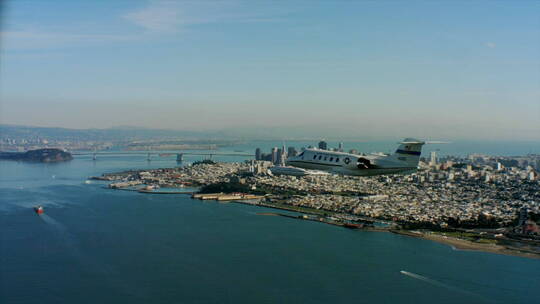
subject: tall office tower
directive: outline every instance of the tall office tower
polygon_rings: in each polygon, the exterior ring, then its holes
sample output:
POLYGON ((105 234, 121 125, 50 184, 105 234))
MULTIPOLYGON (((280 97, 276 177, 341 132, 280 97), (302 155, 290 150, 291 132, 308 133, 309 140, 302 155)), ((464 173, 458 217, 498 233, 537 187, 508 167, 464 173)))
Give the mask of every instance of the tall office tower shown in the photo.
POLYGON ((255 153, 255 159, 257 160, 261 160, 261 150, 260 148, 256 148, 255 153))
POLYGON ((496 165, 496 169, 497 171, 501 171, 503 168, 502 164, 499 162, 497 162, 496 165))
POLYGON ((350 149, 349 152, 351 154, 358 154, 358 151, 355 149, 350 149))
POLYGON ((340 142, 338 146, 338 150, 339 152, 343 152, 343 142, 340 142))
POLYGON ((323 140, 319 142, 318 145, 319 149, 323 150, 327 150, 327 143, 323 140))
POLYGON ((281 149, 282 151, 283 158, 287 158, 287 150, 284 144, 283 144, 281 149))
POLYGON ((274 160, 274 165, 281 165, 281 162, 283 158, 284 154, 282 149, 281 148, 277 150, 277 155, 275 161, 274 160))
POLYGON ((297 155, 298 154, 296 149, 294 148, 296 147, 288 147, 287 153, 287 157, 293 157, 297 155))
POLYGON ((437 158, 436 151, 432 151, 431 154, 430 162, 430 166, 435 166, 437 163, 437 158))
POLYGON ((278 149, 279 148, 276 147, 272 148, 271 159, 271 160, 274 165, 276 163, 278 158, 277 153, 278 153, 278 149))

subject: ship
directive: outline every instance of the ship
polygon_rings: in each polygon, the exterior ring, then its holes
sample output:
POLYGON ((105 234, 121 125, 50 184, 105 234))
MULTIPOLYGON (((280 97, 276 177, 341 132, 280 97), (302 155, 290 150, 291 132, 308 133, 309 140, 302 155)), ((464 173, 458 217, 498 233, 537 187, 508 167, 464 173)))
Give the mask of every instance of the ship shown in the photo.
POLYGON ((35 213, 39 215, 44 213, 44 208, 40 205, 38 206, 36 206, 32 209, 34 209, 35 213))
POLYGON ((343 227, 351 229, 356 229, 363 228, 364 225, 360 223, 356 223, 344 222, 343 225, 343 227))

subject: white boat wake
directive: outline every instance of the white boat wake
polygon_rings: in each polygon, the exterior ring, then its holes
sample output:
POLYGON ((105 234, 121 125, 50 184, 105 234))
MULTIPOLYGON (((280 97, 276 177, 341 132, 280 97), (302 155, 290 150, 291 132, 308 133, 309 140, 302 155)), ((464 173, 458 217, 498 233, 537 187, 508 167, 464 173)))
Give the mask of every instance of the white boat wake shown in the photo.
POLYGON ((431 284, 436 286, 448 288, 449 286, 447 285, 434 280, 418 274, 413 273, 403 270, 401 270, 400 273, 413 278, 424 281, 431 284))
POLYGON ((488 300, 483 297, 479 295, 466 290, 460 289, 456 287, 428 278, 428 277, 417 274, 403 270, 401 270, 400 273, 409 277, 423 281, 433 285, 462 293, 472 296, 474 296, 481 300, 488 301, 488 300))
POLYGON ((65 226, 48 215, 44 213, 39 215, 41 219, 55 230, 62 239, 68 249, 72 255, 79 259, 83 259, 83 255, 79 249, 76 242, 74 237, 70 234, 65 226))
POLYGON ((72 256, 82 265, 87 272, 104 276, 109 283, 110 284, 119 288, 127 294, 136 295, 140 295, 141 292, 123 280, 118 279, 118 273, 108 265, 106 265, 87 255, 82 252, 75 237, 68 230, 66 226, 44 213, 38 216, 55 230, 61 238, 72 256))

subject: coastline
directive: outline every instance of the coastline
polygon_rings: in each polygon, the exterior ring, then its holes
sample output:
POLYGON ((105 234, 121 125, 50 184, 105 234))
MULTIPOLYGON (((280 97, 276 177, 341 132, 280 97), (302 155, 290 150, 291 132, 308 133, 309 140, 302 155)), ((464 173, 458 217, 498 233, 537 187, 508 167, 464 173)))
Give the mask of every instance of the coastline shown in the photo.
MULTIPOLYGON (((455 250, 462 251, 477 251, 521 257, 536 259, 540 259, 540 253, 524 249, 496 244, 489 244, 474 242, 467 240, 430 233, 426 233, 417 231, 392 229, 390 228, 364 227, 357 230, 375 232, 389 232, 401 235, 424 239, 428 241, 432 241, 450 246, 455 250)), ((308 210, 304 207, 300 210, 293 208, 289 208, 285 206, 274 206, 271 204, 252 203, 240 201, 231 201, 235 203, 258 206, 281 210, 296 212, 300 212, 308 214, 321 215, 320 211, 308 210)), ((280 216, 277 214, 271 214, 263 212, 259 215, 265 215, 280 216)), ((320 222, 326 224, 333 224, 326 222, 320 222)))
POLYGON ((194 186, 219 185, 211 189, 204 189, 202 193, 233 193, 236 197, 227 197, 226 201, 243 204, 301 213, 313 216, 305 217, 299 216, 298 219, 305 219, 313 221, 366 231, 389 232, 429 240, 448 245, 457 250, 479 251, 523 257, 540 259, 540 252, 536 242, 519 241, 508 237, 499 237, 493 232, 484 236, 480 232, 459 230, 461 229, 430 230, 428 225, 426 230, 416 231, 412 226, 405 230, 398 226, 399 218, 392 221, 386 220, 387 217, 375 218, 364 216, 362 212, 348 213, 346 208, 336 208, 337 203, 349 203, 340 196, 338 201, 332 197, 326 201, 323 194, 323 203, 318 203, 317 198, 311 197, 308 202, 289 200, 294 195, 277 186, 277 194, 270 190, 264 188, 265 183, 262 183, 262 191, 269 200, 237 200, 236 196, 246 195, 254 189, 247 186, 244 178, 235 174, 244 169, 240 163, 226 164, 203 164, 176 171, 170 168, 164 168, 152 170, 132 170, 121 172, 104 174, 100 177, 92 177, 92 179, 110 181, 121 181, 116 184, 110 184, 109 188, 120 190, 128 190, 151 194, 196 194, 191 191, 178 191, 174 190, 156 191, 144 188, 136 189, 125 189, 123 185, 156 185, 170 187, 187 184, 194 186), (374 222, 387 224, 387 227, 373 226, 374 222), (233 187, 227 186, 233 182, 233 187), (530 247, 529 243, 535 245, 530 247))
MULTIPOLYGON (((401 235, 413 237, 435 242, 447 245, 458 251, 477 251, 521 257, 536 259, 540 259, 540 253, 524 249, 496 244, 489 244, 474 242, 468 240, 445 236, 432 233, 426 233, 418 231, 391 229, 392 228, 363 227, 357 230, 375 232, 389 232, 401 235)), ((311 210, 306 210, 305 207, 300 210, 293 208, 288 208, 285 206, 274 206, 270 204, 263 204, 238 201, 232 201, 235 203, 265 207, 280 210, 296 212, 300 212, 308 214, 320 215, 320 212, 314 212, 311 210)), ((263 212, 259 215, 264 215, 279 216, 279 214, 272 214, 263 212)), ((320 222, 326 224, 333 224, 326 222, 320 222)))
MULTIPOLYGON (((540 253, 521 248, 494 244, 479 243, 463 239, 436 234, 431 231, 422 232, 415 230, 405 230, 388 228, 370 227, 364 227, 357 229, 362 231, 377 232, 389 232, 400 235, 418 238, 447 245, 458 251, 476 251, 535 259, 540 259, 540 253)), ((249 201, 232 200, 226 203, 232 203, 255 206, 287 211, 321 216, 344 215, 349 215, 323 210, 313 209, 305 207, 291 206, 281 204, 280 205, 249 201)), ((129 190, 141 193, 152 194, 163 194, 155 191, 129 190)), ((164 194, 191 194, 194 192, 164 192, 164 194)), ((280 214, 263 212, 258 215, 275 216, 281 216, 280 214)), ((325 224, 329 224, 337 226, 343 226, 331 222, 323 221, 316 221, 325 224)), ((302 220, 301 218, 289 216, 286 217, 302 220)), ((128 190, 126 189, 114 189, 117 190, 128 190)), ((380 220, 372 219, 374 222, 380 220)))
POLYGON ((430 233, 426 233, 418 231, 398 230, 391 229, 390 232, 401 235, 424 239, 451 246, 454 250, 467 251, 477 251, 514 256, 530 258, 536 259, 540 259, 540 253, 537 253, 523 249, 496 244, 485 244, 452 237, 430 233))

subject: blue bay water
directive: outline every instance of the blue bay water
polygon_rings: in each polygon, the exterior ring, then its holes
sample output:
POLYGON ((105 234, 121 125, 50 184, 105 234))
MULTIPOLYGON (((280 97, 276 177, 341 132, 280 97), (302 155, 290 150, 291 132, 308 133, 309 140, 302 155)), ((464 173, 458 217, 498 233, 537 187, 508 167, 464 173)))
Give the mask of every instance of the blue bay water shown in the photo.
MULTIPOLYGON (((81 156, 68 163, 54 164, 32 164, 1 161, 0 167, 0 303, 330 303, 531 303, 540 296, 540 260, 478 252, 457 251, 443 244, 386 233, 354 231, 328 225, 279 217, 256 215, 269 209, 230 203, 201 202, 184 195, 147 195, 134 192, 107 190, 101 182, 87 182, 87 177, 120 170, 140 168, 172 167, 176 165, 174 158, 158 158, 148 163, 143 156, 115 157, 100 157, 94 162, 87 156, 81 156), (46 216, 38 217, 31 208, 38 203, 45 207, 46 216)), ((234 147, 251 151, 254 145, 234 147)), ((197 159, 191 155, 187 161, 197 159)))

